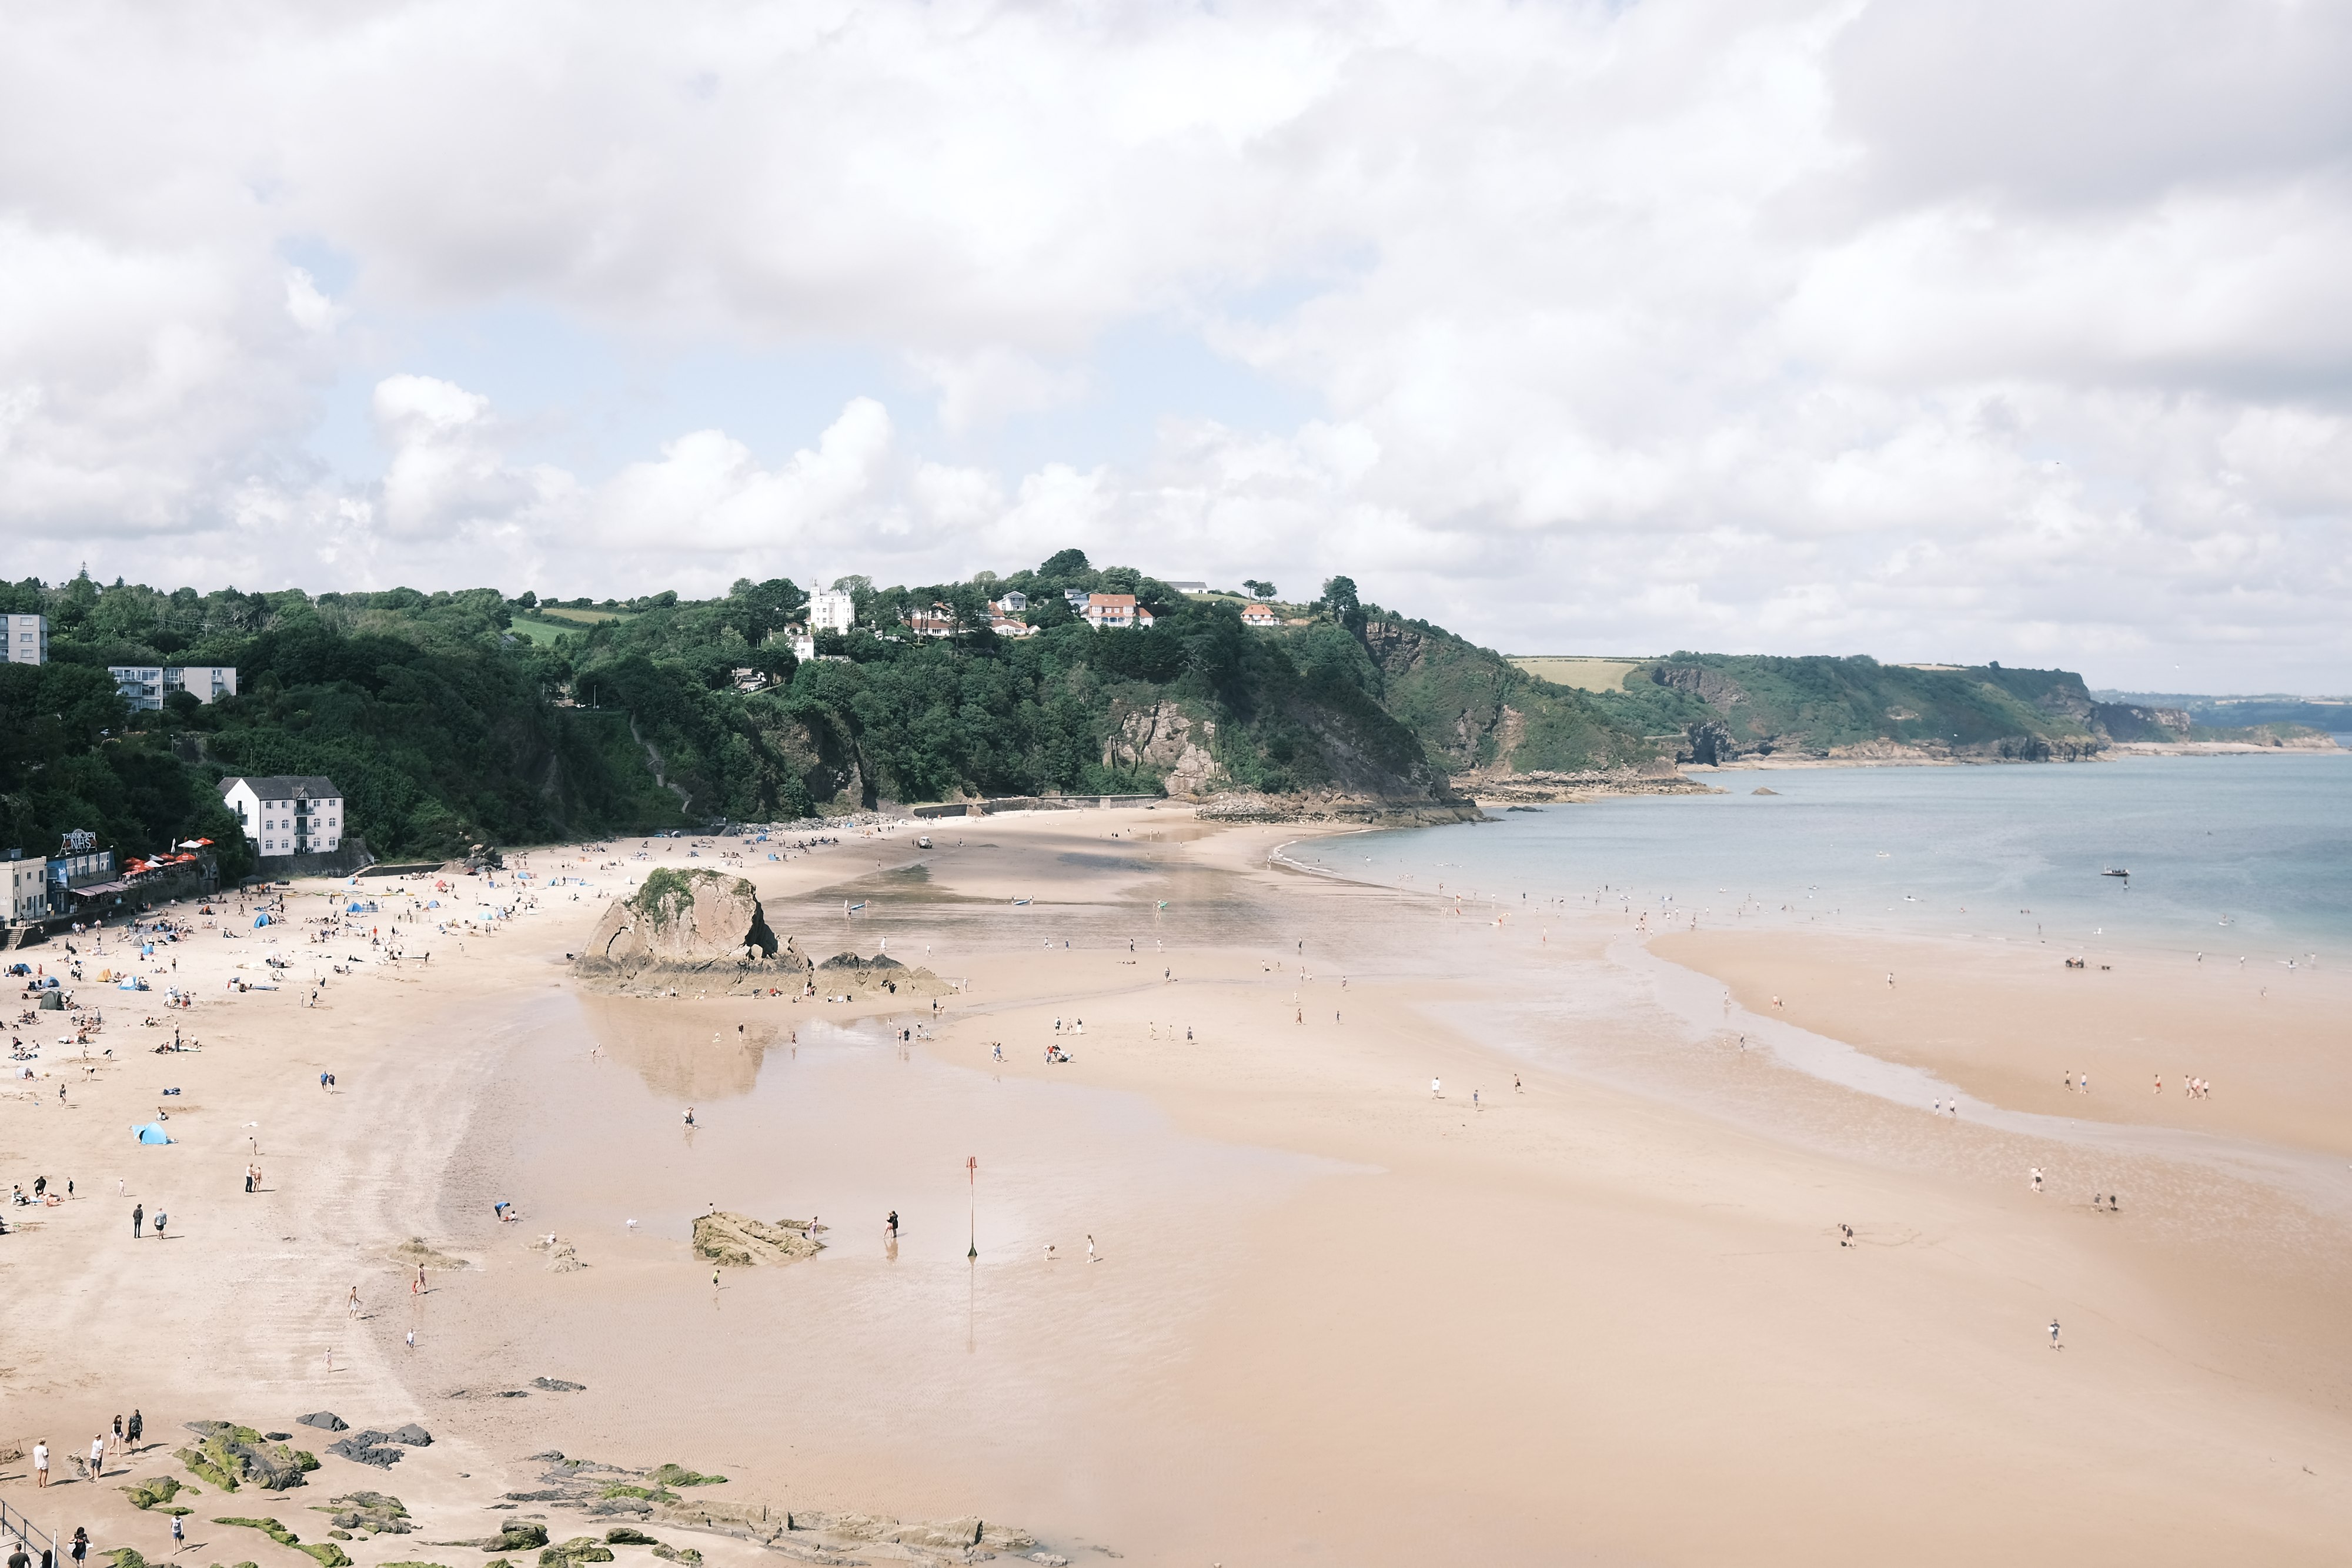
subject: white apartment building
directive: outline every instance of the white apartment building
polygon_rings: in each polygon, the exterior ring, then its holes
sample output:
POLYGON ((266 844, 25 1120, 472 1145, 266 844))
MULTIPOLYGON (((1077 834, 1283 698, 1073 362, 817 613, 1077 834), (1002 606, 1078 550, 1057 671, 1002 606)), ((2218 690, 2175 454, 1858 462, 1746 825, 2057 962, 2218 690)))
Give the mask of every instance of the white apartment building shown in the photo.
POLYGON ((5 862, 0 863, 5 872, 5 894, 0 894, 0 921, 16 923, 45 918, 49 912, 47 862, 43 857, 24 858, 21 851, 11 850, 5 862))
POLYGON ((855 622, 854 598, 846 591, 822 589, 812 595, 808 607, 809 625, 813 632, 847 634, 855 622))
POLYGON ((343 799, 331 779, 322 776, 226 777, 219 785, 225 803, 236 813, 247 838, 264 860, 300 853, 331 852, 339 847, 343 832, 343 799))
POLYGON ((176 690, 188 690, 203 703, 209 704, 220 696, 237 694, 237 671, 232 666, 109 666, 121 695, 133 710, 160 711, 164 698, 176 690))
POLYGON ((5 662, 38 664, 47 663, 48 645, 48 632, 46 617, 38 614, 10 613, 0 617, 0 625, 5 625, 6 641, 5 662))

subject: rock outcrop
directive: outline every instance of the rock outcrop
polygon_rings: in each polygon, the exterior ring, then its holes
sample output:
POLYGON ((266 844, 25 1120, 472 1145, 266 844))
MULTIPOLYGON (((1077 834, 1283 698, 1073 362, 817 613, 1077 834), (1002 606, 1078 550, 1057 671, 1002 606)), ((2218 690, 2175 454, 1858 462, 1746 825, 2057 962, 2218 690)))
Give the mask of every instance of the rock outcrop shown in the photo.
POLYGON ((1150 707, 1128 711, 1118 716, 1104 742, 1102 760, 1105 767, 1148 770, 1158 774, 1170 795, 1198 795, 1207 792, 1224 778, 1224 771, 1207 747, 1217 734, 1213 720, 1190 716, 1176 704, 1162 698, 1150 707))
POLYGON ((634 895, 609 905, 586 951, 575 956, 574 969, 583 979, 616 986, 658 981, 731 979, 789 961, 778 959, 780 944, 766 921, 755 887, 747 880, 711 869, 655 869, 634 895))
POLYGON ((866 996, 879 991, 891 995, 935 996, 947 994, 953 988, 928 968, 906 966, 882 953, 869 959, 852 952, 843 952, 814 967, 813 977, 821 996, 866 996))
POLYGON ((223 1490, 233 1491, 244 1484, 268 1490, 280 1490, 304 1485, 304 1473, 320 1468, 316 1457, 280 1442, 270 1442, 256 1429, 215 1419, 186 1422, 186 1428, 199 1437, 198 1446, 175 1451, 175 1457, 194 1473, 223 1490))
POLYGON ((782 1220, 771 1224, 729 1211, 717 1211, 697 1218, 692 1230, 695 1254, 728 1268, 788 1264, 815 1256, 825 1245, 813 1235, 810 1220, 782 1220))
MULTIPOLYGON (((625 1514, 675 1530, 723 1535, 758 1543, 800 1563, 848 1565, 873 1559, 848 1554, 855 1549, 896 1546, 919 1561, 940 1561, 924 1553, 948 1553, 947 1561, 976 1561, 992 1552, 1036 1552, 1039 1543, 1026 1531, 974 1517, 924 1523, 860 1513, 791 1510, 755 1500, 687 1495, 671 1489, 719 1483, 725 1479, 667 1464, 648 1471, 574 1458, 552 1450, 531 1456, 546 1467, 537 1489, 504 1493, 507 1502, 548 1504, 577 1511, 593 1518, 625 1514)), ((547 1568, 561 1568, 561 1560, 602 1561, 577 1550, 596 1543, 593 1537, 577 1537, 545 1550, 558 1554, 547 1568)), ((692 1568, 702 1561, 699 1552, 664 1544, 651 1548, 652 1555, 692 1568)))

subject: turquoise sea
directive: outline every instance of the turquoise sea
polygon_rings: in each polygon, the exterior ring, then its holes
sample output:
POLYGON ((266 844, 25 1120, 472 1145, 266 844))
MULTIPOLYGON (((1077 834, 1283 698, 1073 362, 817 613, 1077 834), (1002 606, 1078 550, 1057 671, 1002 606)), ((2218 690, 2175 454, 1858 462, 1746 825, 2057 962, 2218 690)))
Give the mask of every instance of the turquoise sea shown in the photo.
POLYGON ((1546 899, 1697 914, 1704 928, 1734 924, 1738 908, 1853 929, 2053 939, 2090 945, 2151 946, 2272 957, 2352 956, 2352 752, 2151 758, 2097 763, 1927 768, 1830 768, 1712 774, 1722 795, 1633 797, 1498 813, 1496 821, 1383 831, 1296 844, 1287 858, 1341 875, 1535 913, 1546 899))

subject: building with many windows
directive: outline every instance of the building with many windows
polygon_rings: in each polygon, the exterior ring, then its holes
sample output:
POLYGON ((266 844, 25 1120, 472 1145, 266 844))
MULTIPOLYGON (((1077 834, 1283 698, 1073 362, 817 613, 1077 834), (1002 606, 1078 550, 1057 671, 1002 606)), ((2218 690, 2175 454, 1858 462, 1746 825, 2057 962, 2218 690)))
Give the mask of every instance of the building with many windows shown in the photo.
POLYGON ((21 850, 11 849, 0 868, 5 872, 5 883, 0 883, 0 921, 12 924, 44 919, 50 912, 46 858, 37 856, 26 858, 21 850))
POLYGON ((221 696, 237 694, 237 670, 226 666, 110 666, 110 672, 126 703, 135 711, 161 711, 165 698, 174 691, 186 690, 207 705, 221 696))
POLYGON ((835 590, 821 590, 812 594, 808 607, 808 623, 813 632, 847 634, 855 622, 855 602, 850 592, 835 590))
POLYGON ((223 779, 220 787, 224 801, 237 815, 247 839, 263 860, 295 854, 331 852, 339 848, 343 832, 343 799, 332 780, 323 776, 238 777, 223 779))
POLYGON ((48 632, 46 617, 38 614, 9 613, 0 617, 0 626, 5 626, 6 641, 5 662, 37 664, 47 663, 48 645, 48 632))

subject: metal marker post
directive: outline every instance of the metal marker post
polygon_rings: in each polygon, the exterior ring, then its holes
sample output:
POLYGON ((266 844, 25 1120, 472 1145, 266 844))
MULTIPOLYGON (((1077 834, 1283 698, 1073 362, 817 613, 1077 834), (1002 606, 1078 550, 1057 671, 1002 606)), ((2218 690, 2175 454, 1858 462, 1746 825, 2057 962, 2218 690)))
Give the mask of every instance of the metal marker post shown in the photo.
POLYGON ((968 1216, 969 1238, 968 1260, 977 1261, 976 1238, 976 1177, 977 1163, 976 1156, 969 1156, 966 1162, 970 1192, 970 1207, 968 1216))

